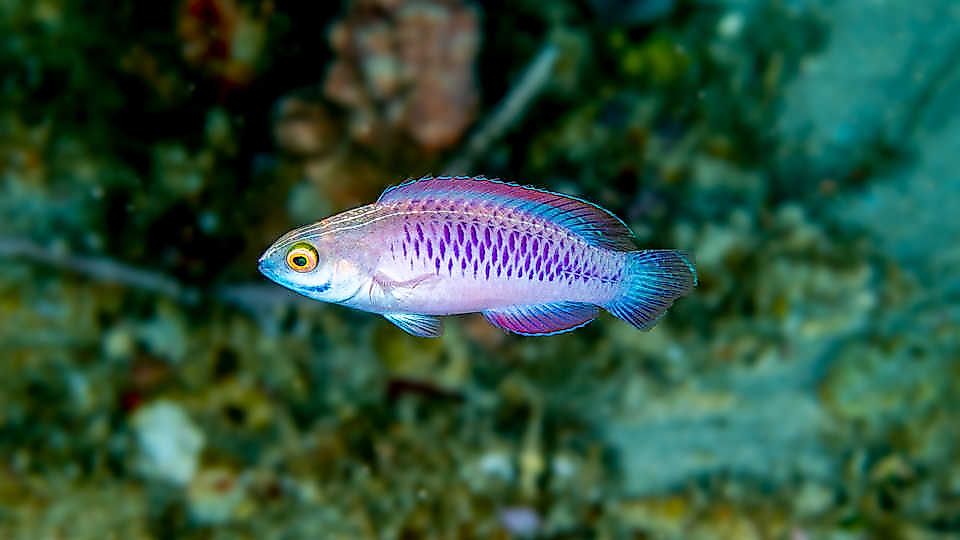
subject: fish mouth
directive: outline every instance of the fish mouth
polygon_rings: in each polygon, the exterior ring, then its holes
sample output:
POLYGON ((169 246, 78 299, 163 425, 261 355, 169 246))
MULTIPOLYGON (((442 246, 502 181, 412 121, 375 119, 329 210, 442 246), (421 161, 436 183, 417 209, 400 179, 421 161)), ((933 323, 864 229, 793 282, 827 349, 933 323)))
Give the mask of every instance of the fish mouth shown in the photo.
POLYGON ((263 276, 272 281, 281 285, 286 285, 280 281, 278 273, 265 254, 257 262, 257 269, 263 276))

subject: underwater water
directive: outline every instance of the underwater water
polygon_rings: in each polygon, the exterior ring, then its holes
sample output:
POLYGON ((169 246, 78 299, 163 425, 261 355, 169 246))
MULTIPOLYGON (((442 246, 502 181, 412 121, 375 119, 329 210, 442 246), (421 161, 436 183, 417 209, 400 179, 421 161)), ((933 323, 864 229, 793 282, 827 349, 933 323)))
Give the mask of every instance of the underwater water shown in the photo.
POLYGON ((960 3, 950 0, 351 0, 332 2, 241 0, 93 3, 76 0, 0 0, 0 539, 788 539, 960 539, 960 23, 960 3), (258 273, 258 257, 289 230, 376 200, 386 187, 427 175, 483 175, 560 192, 597 203, 623 218, 644 248, 686 250, 696 263, 700 283, 647 332, 607 314, 576 331, 543 338, 508 334, 475 314, 445 318, 442 338, 410 336, 379 315, 300 297, 258 273))

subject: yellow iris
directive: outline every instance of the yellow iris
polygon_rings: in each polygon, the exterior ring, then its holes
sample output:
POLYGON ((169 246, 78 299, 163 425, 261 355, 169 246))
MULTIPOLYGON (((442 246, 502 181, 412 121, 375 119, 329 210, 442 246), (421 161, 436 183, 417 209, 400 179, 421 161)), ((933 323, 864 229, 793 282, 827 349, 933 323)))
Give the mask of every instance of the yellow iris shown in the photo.
POLYGON ((316 250, 312 245, 305 243, 298 243, 293 246, 287 254, 286 259, 287 265, 293 270, 299 272, 309 272, 316 268, 318 263, 318 254, 316 250))

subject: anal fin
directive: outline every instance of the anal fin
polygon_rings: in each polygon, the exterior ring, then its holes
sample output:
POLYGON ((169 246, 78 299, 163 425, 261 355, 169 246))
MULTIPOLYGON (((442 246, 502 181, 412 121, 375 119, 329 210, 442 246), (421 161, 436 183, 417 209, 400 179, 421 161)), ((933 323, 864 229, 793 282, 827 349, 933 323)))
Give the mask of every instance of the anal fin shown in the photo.
POLYGON ((401 329, 410 334, 419 337, 428 337, 432 338, 439 337, 442 333, 442 322, 438 317, 426 315, 403 313, 388 313, 383 316, 389 321, 401 329))
POLYGON ((530 336, 541 335, 551 335, 570 331, 583 326, 587 324, 597 317, 599 312, 598 308, 591 304, 565 301, 543 304, 511 307, 484 311, 483 315, 486 320, 495 326, 513 333, 530 336))

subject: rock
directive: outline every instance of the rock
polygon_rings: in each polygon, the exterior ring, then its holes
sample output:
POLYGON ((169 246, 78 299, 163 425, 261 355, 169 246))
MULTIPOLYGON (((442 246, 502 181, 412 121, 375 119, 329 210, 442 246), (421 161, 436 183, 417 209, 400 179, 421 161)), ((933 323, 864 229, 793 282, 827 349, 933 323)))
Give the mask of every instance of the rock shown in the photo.
POLYGON ((198 472, 190 483, 187 494, 188 506, 191 518, 196 524, 209 525, 226 523, 237 517, 238 511, 246 500, 246 492, 241 478, 235 471, 225 468, 211 468, 198 472))
MULTIPOLYGON (((834 217, 850 226, 873 233, 882 247, 908 269, 942 275, 957 274, 948 270, 960 267, 960 248, 953 240, 960 236, 960 221, 944 219, 946 209, 960 207, 960 107, 960 90, 960 5, 950 0, 933 0, 922 3, 881 1, 869 2, 850 0, 833 3, 825 12, 832 28, 828 49, 808 62, 806 67, 787 90, 778 130, 788 141, 788 153, 803 163, 804 168, 814 171, 809 179, 844 177, 875 155, 878 143, 902 158, 899 166, 880 171, 865 190, 849 193, 833 206, 834 217)), ((957 286, 955 279, 946 285, 957 286)))
POLYGON ((591 0, 590 5, 603 21, 608 23, 632 25, 647 24, 668 16, 673 10, 675 6, 675 0, 591 0))
MULTIPOLYGON (((950 210, 960 208, 960 102, 960 64, 956 65, 949 76, 944 76, 932 91, 922 113, 917 116, 916 127, 911 140, 902 144, 912 153, 906 166, 880 175, 865 192, 853 194, 839 201, 833 210, 839 220, 871 232, 883 248, 908 269, 935 276, 943 286, 956 288, 960 283, 956 278, 943 280, 943 276, 960 275, 960 245, 955 241, 960 235, 960 220, 948 218, 950 210)), ((954 49, 960 54, 960 31, 954 49)), ((955 26, 960 27, 960 15, 955 26)))
POLYGON ((513 536, 524 538, 535 536, 540 529, 542 520, 539 514, 532 507, 509 507, 500 509, 498 513, 499 520, 502 526, 513 536))
POLYGON ((647 406, 633 406, 605 424, 606 437, 618 451, 624 488, 628 495, 637 496, 665 493, 696 479, 715 474, 732 473, 746 477, 761 478, 772 483, 782 483, 796 476, 827 481, 837 466, 820 436, 829 418, 817 401, 811 381, 815 368, 812 363, 782 361, 752 368, 733 369, 706 374, 700 383, 686 385, 649 400, 647 406))
MULTIPOLYGON (((948 351, 956 346, 933 339, 937 327, 958 316, 957 309, 914 310, 910 301, 885 306, 882 300, 902 294, 891 276, 875 284, 881 273, 865 259, 841 272, 807 255, 829 239, 803 226, 788 226, 796 213, 786 207, 776 218, 797 234, 785 236, 782 248, 789 256, 763 270, 761 286, 778 291, 788 282, 794 291, 782 307, 756 302, 759 317, 784 311, 782 334, 788 346, 770 351, 767 359, 752 367, 718 367, 698 372, 696 381, 665 388, 647 387, 613 419, 599 421, 619 458, 625 490, 630 496, 664 493, 700 478, 732 474, 779 486, 798 476, 817 485, 834 486, 842 457, 829 449, 861 446, 865 435, 879 445, 888 435, 889 427, 905 421, 917 453, 932 461, 943 457, 927 448, 947 448, 939 423, 914 423, 918 411, 949 394, 948 387, 933 374, 948 369, 932 355, 923 362, 905 350, 887 353, 879 345, 845 346, 851 342, 865 343, 864 328, 884 328, 893 344, 906 340, 903 328, 917 329, 920 319, 933 321, 925 339, 948 351)), ((955 270, 960 264, 960 221, 945 218, 945 208, 960 208, 960 65, 960 4, 947 0, 920 3, 881 1, 792 2, 793 8, 818 12, 831 27, 825 51, 805 61, 797 78, 787 86, 776 128, 784 144, 781 164, 789 177, 809 181, 799 192, 828 178, 848 178, 862 164, 875 165, 878 140, 911 155, 899 169, 880 172, 864 192, 852 190, 829 209, 839 222, 874 235, 882 254, 913 270, 938 277, 924 281, 934 288, 915 302, 944 306, 960 289, 955 270)), ((809 492, 802 511, 817 515, 828 503, 829 492, 809 492)), ((704 275, 732 248, 724 247, 715 253, 704 251, 704 275)), ((712 355, 687 351, 698 356, 694 364, 707 362, 712 355)), ((741 9, 748 2, 717 2, 741 9)), ((746 321, 755 336, 760 323, 746 321)))
POLYGON ((793 499, 793 504, 796 514, 800 517, 809 519, 820 515, 830 510, 836 503, 836 495, 833 490, 821 483, 807 482, 798 488, 793 499))
POLYGON ((916 2, 843 0, 829 3, 809 2, 829 25, 828 45, 822 53, 807 60, 795 80, 785 90, 782 113, 775 128, 786 142, 783 159, 789 173, 815 181, 825 178, 845 177, 874 156, 878 143, 886 142, 901 150, 908 137, 918 109, 928 98, 947 66, 956 65, 955 57, 960 38, 960 5, 951 0, 916 2))
POLYGON ((443 150, 456 144, 465 129, 472 123, 479 98, 473 68, 480 41, 479 10, 472 5, 458 1, 421 0, 402 2, 377 2, 369 0, 350 1, 347 14, 330 29, 330 41, 338 59, 330 67, 324 86, 327 97, 349 110, 349 134, 358 142, 373 147, 388 143, 402 133, 427 151, 443 150))
POLYGON ((621 523, 633 529, 638 529, 660 538, 682 538, 684 531, 695 516, 696 509, 688 499, 678 495, 670 495, 663 497, 645 497, 623 501, 614 508, 613 513, 621 523))
POLYGON ((166 482, 182 486, 188 484, 196 473, 200 453, 204 446, 204 435, 179 405, 168 401, 160 400, 144 406, 135 413, 132 419, 132 423, 140 450, 136 466, 141 475, 150 480, 166 482))

